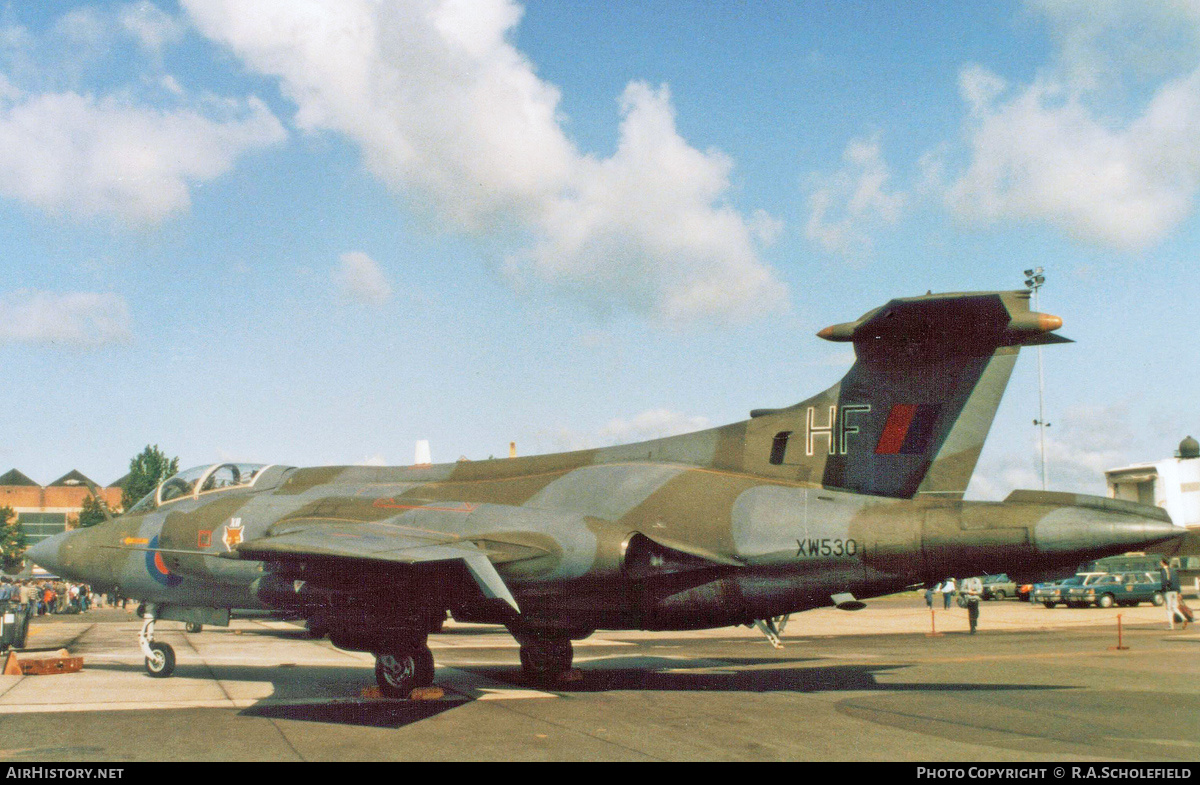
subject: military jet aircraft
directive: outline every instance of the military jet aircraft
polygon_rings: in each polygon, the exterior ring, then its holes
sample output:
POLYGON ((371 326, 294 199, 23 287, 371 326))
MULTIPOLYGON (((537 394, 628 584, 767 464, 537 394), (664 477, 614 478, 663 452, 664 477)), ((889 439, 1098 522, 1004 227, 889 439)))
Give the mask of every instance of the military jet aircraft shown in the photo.
POLYGON ((955 575, 1005 571, 1029 575, 1067 570, 1084 561, 1172 540, 1178 535, 1167 514, 1154 507, 1070 494, 1016 491, 1003 502, 965 502, 962 498, 1021 346, 1069 342, 1054 333, 1062 319, 1030 310, 1028 290, 903 297, 817 334, 827 340, 853 343, 857 361, 838 384, 791 407, 755 410, 747 420, 698 432, 622 446, 529 457, 395 468, 220 464, 183 471, 113 521, 50 538, 29 550, 33 561, 65 577, 119 590, 146 603, 139 643, 151 676, 168 676, 176 664, 171 646, 153 639, 156 620, 227 624, 230 608, 287 612, 327 632, 335 647, 375 654, 378 685, 388 696, 404 696, 435 678, 427 632, 449 609, 457 620, 505 624, 518 641, 523 669, 534 680, 553 681, 571 670, 573 643, 599 629, 688 630, 761 622, 769 633, 773 617, 824 606, 858 609, 865 599, 955 575))

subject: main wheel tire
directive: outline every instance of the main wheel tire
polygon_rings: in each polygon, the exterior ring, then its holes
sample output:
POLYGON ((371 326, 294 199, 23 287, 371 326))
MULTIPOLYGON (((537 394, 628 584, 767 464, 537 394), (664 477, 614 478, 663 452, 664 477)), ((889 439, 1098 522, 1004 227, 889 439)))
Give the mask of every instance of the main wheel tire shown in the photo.
POLYGON ((1161 607, 1165 602, 1165 598, 1161 592, 1155 592, 1152 598, 1153 605, 1161 607))
POLYGON ((388 697, 395 698, 407 698, 413 689, 419 686, 417 676, 418 666, 416 658, 412 652, 377 654, 375 670, 377 682, 383 694, 388 697))
POLYGON ((393 698, 408 698, 414 688, 430 686, 434 682, 435 666, 433 656, 428 647, 423 645, 413 649, 397 652, 376 654, 376 677, 378 685, 385 696, 393 698))
POLYGON ((1003 590, 993 592, 993 599, 998 600, 1003 600, 1006 598, 1006 594, 1003 590))
POLYGON ((1115 602, 1113 595, 1109 594, 1103 594, 1095 601, 1098 608, 1111 608, 1115 602))
POLYGON ((1042 603, 1045 607, 1049 609, 1053 609, 1056 606, 1056 602, 1044 601, 1042 603))
POLYGON ((186 632, 191 633, 199 633, 203 630, 203 625, 199 623, 189 622, 185 624, 185 628, 186 632))
POLYGON ((570 639, 564 638, 549 638, 521 641, 520 658, 523 671, 530 680, 539 683, 548 683, 571 669, 573 658, 573 650, 570 639))
POLYGON ((168 644, 160 642, 150 643, 150 648, 155 656, 145 658, 145 667, 149 675, 156 678, 165 678, 171 676, 176 666, 176 658, 173 648, 168 644))

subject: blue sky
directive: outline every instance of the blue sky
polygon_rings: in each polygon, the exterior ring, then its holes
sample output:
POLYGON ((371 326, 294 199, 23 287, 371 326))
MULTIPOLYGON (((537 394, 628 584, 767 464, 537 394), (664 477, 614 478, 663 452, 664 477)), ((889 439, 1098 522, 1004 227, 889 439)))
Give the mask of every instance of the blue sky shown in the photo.
MULTIPOLYGON (((1200 432, 1195 324, 1200 240, 1200 2, 1053 2, 1004 3, 774 2, 582 2, 291 0, 76 3, 65 1, 0 5, 0 351, 1 462, 46 483, 75 467, 103 484, 125 473, 131 455, 153 442, 189 466, 224 459, 303 464, 411 463, 416 439, 430 439, 434 461, 549 451, 649 438, 742 419, 751 408, 790 405, 836 381, 850 364, 844 347, 814 338, 820 327, 853 318, 894 296, 1020 287, 1026 267, 1047 269, 1041 309, 1062 316, 1073 345, 1045 350, 1051 488, 1103 492, 1102 469, 1168 456, 1185 434, 1200 432)), ((1038 487, 1036 364, 1028 351, 1018 365, 969 495, 997 499, 1016 487, 1038 487)))

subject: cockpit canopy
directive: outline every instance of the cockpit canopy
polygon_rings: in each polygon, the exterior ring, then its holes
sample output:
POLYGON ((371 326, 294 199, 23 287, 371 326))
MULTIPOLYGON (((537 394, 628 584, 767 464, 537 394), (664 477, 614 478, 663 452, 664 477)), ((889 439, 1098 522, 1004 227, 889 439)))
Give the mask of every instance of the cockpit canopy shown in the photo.
POLYGON ((152 492, 142 499, 131 508, 129 512, 145 512, 156 509, 158 506, 186 498, 194 498, 202 494, 235 488, 252 486, 261 473, 269 465, 240 463, 222 463, 190 468, 166 479, 152 492))

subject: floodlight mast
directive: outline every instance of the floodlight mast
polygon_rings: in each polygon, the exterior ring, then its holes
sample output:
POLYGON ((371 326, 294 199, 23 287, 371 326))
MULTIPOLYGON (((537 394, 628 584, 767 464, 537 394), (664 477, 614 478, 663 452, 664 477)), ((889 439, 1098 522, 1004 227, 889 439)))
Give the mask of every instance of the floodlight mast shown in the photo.
MULTIPOLYGON (((1042 491, 1047 490, 1047 470, 1045 446, 1045 430, 1050 424, 1045 420, 1044 409, 1044 384, 1042 350, 1042 346, 1036 346, 1038 373, 1039 416, 1034 422, 1039 432, 1042 491)), ((1038 293, 1045 280, 1043 267, 1037 267, 1023 271, 1026 277, 1025 286, 1031 290, 1033 295, 1033 308, 1035 312, 1041 312, 1038 303, 1038 293)))

